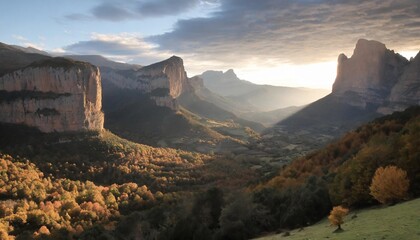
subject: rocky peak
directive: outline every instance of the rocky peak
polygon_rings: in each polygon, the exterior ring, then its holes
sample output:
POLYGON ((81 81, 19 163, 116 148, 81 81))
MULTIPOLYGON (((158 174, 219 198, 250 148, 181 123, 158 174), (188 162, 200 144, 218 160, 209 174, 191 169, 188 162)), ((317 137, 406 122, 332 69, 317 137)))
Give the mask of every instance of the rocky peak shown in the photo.
POLYGON ((134 89, 138 90, 144 93, 149 93, 157 105, 168 107, 172 109, 177 110, 176 98, 186 91, 193 91, 192 86, 200 83, 194 80, 190 81, 187 76, 184 66, 182 58, 175 56, 169 57, 169 59, 143 67, 139 69, 135 69, 120 71, 115 71, 105 72, 103 77, 105 81, 110 82, 115 86, 119 88, 134 89))
POLYGON ((377 41, 360 39, 357 43, 352 56, 348 58, 344 54, 340 54, 338 61, 337 76, 333 86, 332 94, 345 99, 349 104, 364 107, 370 104, 381 104, 389 95, 393 86, 397 83, 399 78, 402 74, 408 62, 405 58, 398 54, 394 53, 394 51, 388 50, 384 44, 377 41))
POLYGON ((174 98, 180 96, 187 82, 187 75, 184 68, 183 61, 180 57, 173 56, 168 59, 148 66, 144 67, 139 70, 137 74, 139 78, 148 78, 149 83, 150 82, 153 89, 158 87, 161 88, 169 88, 169 95, 174 98))
POLYGON ((228 81, 232 81, 239 80, 239 79, 235 73, 233 69, 230 69, 226 71, 223 75, 224 75, 224 79, 228 81))
POLYGON ((358 58, 361 57, 365 57, 370 54, 377 55, 385 54, 385 53, 388 49, 387 50, 386 45, 380 42, 373 40, 359 39, 356 44, 352 57, 358 58))

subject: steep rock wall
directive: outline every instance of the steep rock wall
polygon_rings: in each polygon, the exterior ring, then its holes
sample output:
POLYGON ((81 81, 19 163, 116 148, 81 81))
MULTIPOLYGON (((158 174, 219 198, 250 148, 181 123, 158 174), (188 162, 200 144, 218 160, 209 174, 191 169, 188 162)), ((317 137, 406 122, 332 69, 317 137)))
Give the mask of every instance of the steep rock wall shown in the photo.
POLYGON ((104 81, 108 81, 119 88, 136 89, 142 92, 151 94, 151 98, 155 101, 156 105, 168 107, 177 111, 178 105, 175 99, 181 95, 184 91, 188 91, 190 87, 183 63, 183 60, 178 57, 174 56, 168 59, 142 68, 138 70, 112 71, 103 71, 103 77, 104 81))
POLYGON ((338 58, 337 76, 333 85, 332 94, 338 97, 344 98, 344 101, 352 105, 365 108, 368 104, 381 105, 389 95, 393 87, 398 81, 403 72, 404 68, 408 63, 406 59, 390 50, 388 50, 384 44, 376 41, 370 40, 360 39, 357 43, 353 54, 351 58, 347 58, 343 53, 338 58))
POLYGON ((42 132, 55 132, 97 130, 102 130, 103 126, 104 118, 102 111, 102 94, 100 73, 98 68, 86 63, 76 62, 61 58, 55 58, 44 61, 35 63, 27 67, 4 75, 0 77, 0 122, 19 124, 23 124, 39 128, 42 132))

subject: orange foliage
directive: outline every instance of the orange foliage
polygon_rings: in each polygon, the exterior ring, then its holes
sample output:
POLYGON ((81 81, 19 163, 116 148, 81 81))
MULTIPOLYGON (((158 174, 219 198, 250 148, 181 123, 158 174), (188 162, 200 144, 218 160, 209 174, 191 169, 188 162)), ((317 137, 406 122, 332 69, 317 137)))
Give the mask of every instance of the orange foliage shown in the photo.
POLYGON ((409 186, 409 182, 406 171, 400 169, 395 166, 389 166, 385 168, 381 167, 377 169, 373 178, 372 183, 370 187, 370 194, 377 200, 383 204, 390 203, 406 198, 409 186))
POLYGON ((338 229, 341 229, 341 224, 345 223, 344 222, 344 217, 348 214, 349 210, 348 209, 341 206, 337 206, 332 209, 328 218, 331 224, 338 227, 338 229))

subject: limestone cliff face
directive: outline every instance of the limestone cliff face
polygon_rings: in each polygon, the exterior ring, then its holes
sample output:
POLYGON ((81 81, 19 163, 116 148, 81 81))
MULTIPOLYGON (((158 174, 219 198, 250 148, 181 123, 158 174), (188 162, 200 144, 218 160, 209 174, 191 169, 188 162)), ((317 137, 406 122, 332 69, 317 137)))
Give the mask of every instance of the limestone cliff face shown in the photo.
POLYGON ((361 39, 357 43, 352 57, 348 58, 343 53, 339 56, 338 61, 337 76, 332 91, 333 95, 343 98, 348 104, 356 106, 365 107, 370 104, 377 105, 381 105, 388 97, 393 87, 399 80, 408 62, 405 58, 387 49, 385 45, 379 42, 361 39))
POLYGON ((139 90, 145 93, 150 93, 151 97, 158 106, 164 106, 176 110, 178 109, 178 105, 175 99, 181 95, 185 91, 189 90, 191 87, 184 68, 183 61, 181 58, 174 56, 166 60, 150 65, 137 70, 117 71, 108 71, 103 73, 103 79, 110 82, 114 85, 120 88, 135 89, 139 90))
POLYGON ((410 106, 420 104, 420 53, 414 58, 409 61, 400 55, 391 50, 387 49, 384 44, 376 41, 370 41, 362 39, 358 42, 351 58, 347 58, 344 54, 341 54, 338 59, 337 77, 333 86, 332 96, 347 104, 365 109, 369 107, 374 109, 377 113, 384 114, 389 114, 395 111, 401 111, 410 106))
POLYGON ((86 63, 76 62, 61 58, 53 58, 40 62, 34 63, 29 66, 4 75, 0 77, 0 122, 19 124, 23 124, 39 128, 42 132, 54 132, 96 130, 101 130, 103 127, 104 117, 101 110, 102 106, 102 100, 101 77, 98 68, 86 63))

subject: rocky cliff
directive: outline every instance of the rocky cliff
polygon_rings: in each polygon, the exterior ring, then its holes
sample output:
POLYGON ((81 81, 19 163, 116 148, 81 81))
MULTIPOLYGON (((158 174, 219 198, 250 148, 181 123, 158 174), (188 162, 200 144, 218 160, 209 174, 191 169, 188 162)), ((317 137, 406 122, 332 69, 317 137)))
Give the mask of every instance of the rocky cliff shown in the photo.
POLYGON ((332 89, 332 95, 338 99, 352 106, 356 106, 364 109, 369 108, 374 108, 379 113, 385 114, 390 113, 396 110, 402 110, 411 105, 419 104, 420 94, 420 81, 419 77, 420 73, 419 56, 410 61, 391 50, 387 49, 383 43, 371 40, 360 39, 357 43, 353 55, 349 58, 343 54, 339 56, 338 61, 337 76, 332 89))
POLYGON ((178 105, 175 99, 181 95, 185 91, 190 91, 192 87, 186 74, 183 63, 183 60, 178 57, 174 56, 166 60, 144 67, 137 70, 133 69, 129 70, 115 71, 109 71, 103 72, 103 80, 111 83, 119 88, 128 89, 136 89, 142 92, 150 94, 152 98, 158 106, 164 106, 176 110, 178 105))
POLYGON ((361 38, 357 43, 352 57, 348 58, 343 53, 339 56, 338 61, 337 76, 332 91, 333 95, 344 98, 347 103, 356 106, 365 107, 369 104, 381 105, 389 95, 392 88, 397 82, 408 62, 405 58, 387 49, 385 45, 376 41, 369 41, 361 38))
POLYGON ((4 74, 0 76, 0 122, 18 124, 23 124, 39 128, 42 132, 54 132, 96 130, 101 130, 103 127, 104 117, 101 110, 102 104, 101 76, 98 68, 87 63, 78 62, 62 58, 48 58, 50 59, 35 62, 23 68, 4 74))

